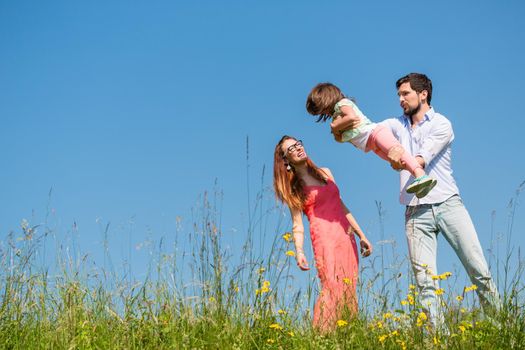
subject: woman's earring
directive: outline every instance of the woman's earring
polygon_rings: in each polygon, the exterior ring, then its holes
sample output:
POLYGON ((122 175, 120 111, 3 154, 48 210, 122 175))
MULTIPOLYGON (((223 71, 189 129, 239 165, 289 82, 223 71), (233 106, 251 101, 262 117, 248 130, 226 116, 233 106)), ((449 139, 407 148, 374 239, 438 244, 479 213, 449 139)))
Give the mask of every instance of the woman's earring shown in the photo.
POLYGON ((291 166, 289 165, 291 164, 287 164, 286 169, 288 172, 292 170, 291 166))

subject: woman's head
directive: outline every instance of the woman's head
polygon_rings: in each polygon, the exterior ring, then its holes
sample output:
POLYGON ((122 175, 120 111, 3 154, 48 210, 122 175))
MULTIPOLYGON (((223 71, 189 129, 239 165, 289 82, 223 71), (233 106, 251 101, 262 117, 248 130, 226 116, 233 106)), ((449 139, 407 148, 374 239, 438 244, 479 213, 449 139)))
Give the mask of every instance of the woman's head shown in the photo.
POLYGON ((315 165, 308 157, 301 141, 291 136, 284 135, 275 147, 274 154, 274 188, 277 198, 287 204, 290 208, 301 209, 303 208, 305 197, 303 190, 303 181, 297 173, 297 169, 304 167, 312 176, 324 182, 325 180, 319 169, 315 165))
POLYGON ((308 158, 303 146, 302 141, 294 138, 290 136, 284 135, 280 142, 280 154, 283 161, 287 166, 287 168, 291 167, 295 167, 305 163, 308 158))
POLYGON ((312 89, 307 98, 306 105, 307 112, 320 118, 316 121, 326 121, 334 112, 334 108, 337 102, 346 97, 344 95, 338 87, 330 83, 319 83, 312 89))

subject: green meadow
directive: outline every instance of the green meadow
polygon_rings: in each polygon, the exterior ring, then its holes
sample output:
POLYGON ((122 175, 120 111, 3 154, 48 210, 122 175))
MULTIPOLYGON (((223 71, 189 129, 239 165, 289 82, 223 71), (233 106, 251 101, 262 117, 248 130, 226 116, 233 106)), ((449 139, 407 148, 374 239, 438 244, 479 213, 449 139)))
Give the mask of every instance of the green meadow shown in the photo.
MULTIPOLYGON (((190 229, 178 228, 187 243, 161 248, 161 244, 153 245, 147 276, 141 279, 134 278, 131 273, 110 267, 111 253, 105 242, 101 242, 105 263, 99 267, 88 254, 70 254, 72 249, 57 241, 55 229, 42 224, 23 221, 19 229, 3 237, 0 254, 0 348, 5 349, 463 349, 525 349, 524 264, 519 248, 511 247, 512 225, 520 189, 509 206, 509 220, 504 238, 497 242, 506 253, 491 257, 493 274, 499 286, 504 307, 495 314, 485 315, 480 308, 474 287, 460 282, 457 271, 447 271, 435 276, 441 283, 442 306, 446 315, 447 329, 433 329, 421 308, 406 258, 397 255, 395 246, 376 245, 373 257, 361 260, 361 274, 358 289, 360 312, 358 316, 348 316, 338 320, 334 333, 320 334, 311 328, 311 308, 319 289, 314 268, 306 285, 298 284, 295 277, 301 273, 296 267, 287 219, 282 207, 263 204, 272 193, 266 189, 257 194, 239 250, 233 251, 226 246, 221 226, 220 195, 204 195, 194 215, 190 229), (53 268, 40 266, 42 253, 52 244, 56 245, 53 268), (261 253, 257 240, 264 240, 267 248, 261 253)), ((382 222, 381 204, 377 202, 379 227, 382 222)))

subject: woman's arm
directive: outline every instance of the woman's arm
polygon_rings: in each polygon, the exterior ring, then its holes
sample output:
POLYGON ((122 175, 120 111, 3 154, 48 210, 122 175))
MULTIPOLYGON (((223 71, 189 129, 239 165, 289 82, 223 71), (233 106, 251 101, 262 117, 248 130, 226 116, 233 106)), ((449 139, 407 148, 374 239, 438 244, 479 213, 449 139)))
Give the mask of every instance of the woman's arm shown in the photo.
POLYGON ((293 223, 292 230, 296 253, 296 259, 298 267, 302 270, 309 270, 308 262, 304 253, 304 247, 303 249, 304 241, 304 227, 302 219, 302 212, 297 209, 290 209, 293 223))
MULTIPOLYGON (((372 246, 361 229, 357 221, 341 199, 341 203, 343 207, 347 220, 349 221, 351 230, 355 234, 359 237, 360 241, 361 254, 365 257, 370 255, 372 251, 372 246)), ((321 168, 321 169, 335 184, 335 181, 330 169, 326 168, 321 168)))
POLYGON ((357 221, 341 199, 342 205, 345 211, 346 217, 350 224, 351 231, 359 237, 360 242, 360 246, 361 256, 365 257, 369 256, 372 252, 372 246, 361 229, 357 221))

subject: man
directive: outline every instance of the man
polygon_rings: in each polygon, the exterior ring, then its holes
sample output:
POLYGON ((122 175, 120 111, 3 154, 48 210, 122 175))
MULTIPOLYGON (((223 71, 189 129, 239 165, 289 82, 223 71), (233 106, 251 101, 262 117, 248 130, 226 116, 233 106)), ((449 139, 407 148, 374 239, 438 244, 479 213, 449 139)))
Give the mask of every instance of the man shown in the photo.
MULTIPOLYGON (((466 270, 473 284, 477 287, 476 291, 485 310, 496 310, 500 308, 500 301, 497 289, 492 279, 474 226, 468 212, 462 202, 457 185, 452 175, 451 160, 451 146, 454 136, 450 121, 442 115, 436 112, 430 104, 432 96, 432 82, 425 74, 411 73, 399 79, 396 83, 399 98, 403 113, 401 117, 385 120, 382 124, 389 128, 407 151, 412 153, 428 175, 437 180, 437 186, 427 195, 419 200, 412 194, 406 193, 406 188, 411 182, 410 173, 404 169, 400 173, 400 203, 406 206, 405 219, 405 228, 410 259, 420 293, 420 303, 430 315, 430 319, 435 327, 441 327, 444 321, 438 295, 437 261, 437 236, 440 232, 453 248, 466 270)), ((398 170, 403 169, 403 164, 392 159, 392 167, 398 170)), ((344 127, 355 127, 355 123, 332 130, 335 134, 344 127)))

